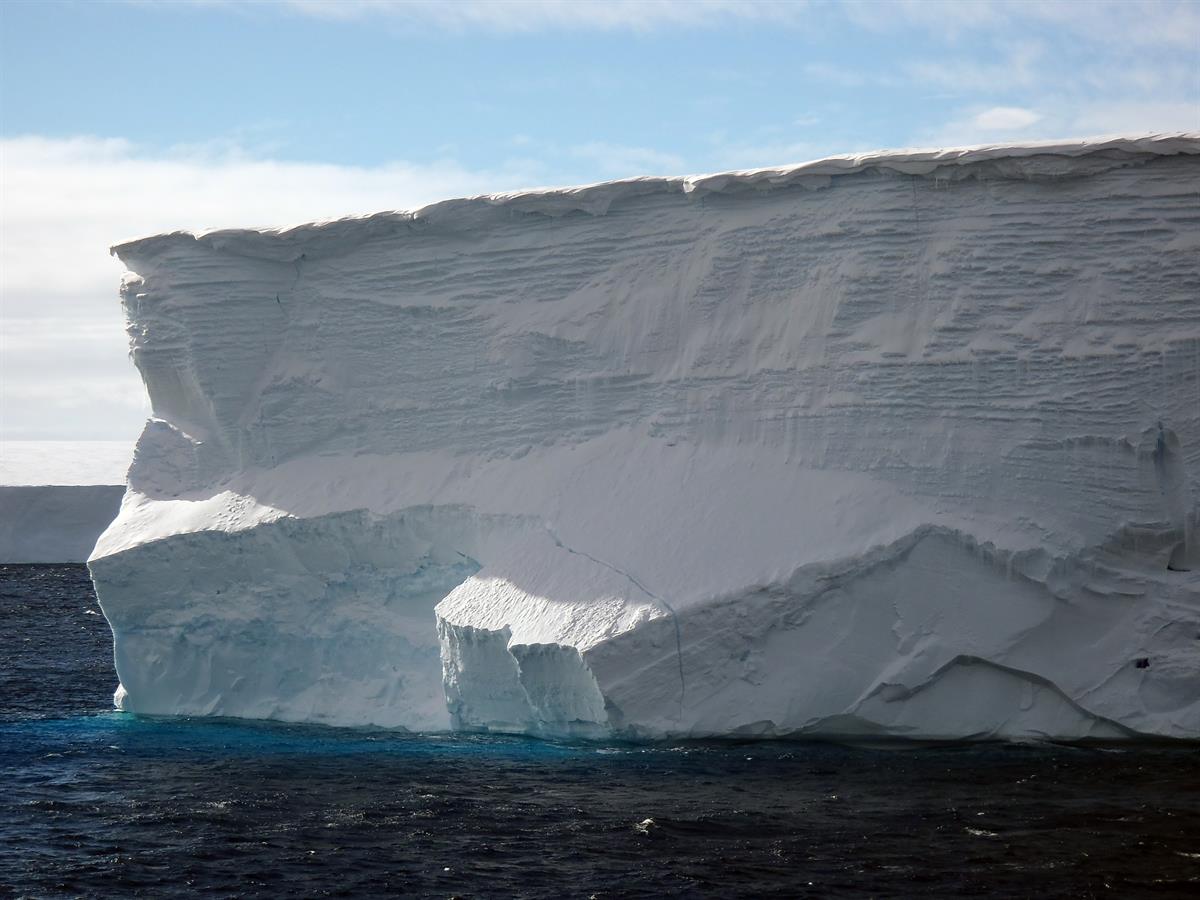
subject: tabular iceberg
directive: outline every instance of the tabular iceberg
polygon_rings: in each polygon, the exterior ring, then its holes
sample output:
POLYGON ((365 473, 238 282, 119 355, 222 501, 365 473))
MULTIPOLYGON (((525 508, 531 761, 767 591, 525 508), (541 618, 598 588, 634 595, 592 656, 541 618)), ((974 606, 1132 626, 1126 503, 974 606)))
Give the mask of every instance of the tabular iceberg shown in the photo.
POLYGON ((81 563, 88 558, 98 538, 117 515, 125 488, 123 483, 133 445, 119 441, 60 441, 0 440, 0 563, 81 563))
POLYGON ((0 485, 0 563, 79 563, 87 559, 100 535, 116 517, 125 488, 121 485, 0 485))
POLYGON ((279 231, 234 230, 149 237, 113 249, 129 270, 122 291, 133 355, 155 411, 138 443, 121 511, 89 560, 100 601, 114 631, 120 707, 142 713, 236 716, 427 730, 453 728, 583 736, 830 735, 934 738, 1200 736, 1200 207, 1200 134, 840 157, 789 168, 490 196, 279 231))

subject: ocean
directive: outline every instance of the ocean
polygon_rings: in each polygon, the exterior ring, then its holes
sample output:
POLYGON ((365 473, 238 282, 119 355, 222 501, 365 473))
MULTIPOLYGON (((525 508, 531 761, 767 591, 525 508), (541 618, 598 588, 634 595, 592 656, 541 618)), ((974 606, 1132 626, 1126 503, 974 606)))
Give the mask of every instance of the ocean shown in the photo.
POLYGON ((1200 895, 1200 749, 1195 745, 923 745, 855 746, 810 742, 565 743, 481 735, 427 735, 224 720, 142 718, 112 711, 112 643, 83 565, 0 567, 0 767, 0 894, 27 897, 209 896, 230 897, 421 896, 442 897, 1159 897, 1200 895))

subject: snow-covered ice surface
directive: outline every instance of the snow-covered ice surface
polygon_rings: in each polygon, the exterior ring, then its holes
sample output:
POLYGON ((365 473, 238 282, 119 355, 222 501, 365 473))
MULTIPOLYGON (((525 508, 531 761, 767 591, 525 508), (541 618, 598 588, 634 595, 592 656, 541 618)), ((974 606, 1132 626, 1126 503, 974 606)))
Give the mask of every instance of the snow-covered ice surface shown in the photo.
POLYGON ((155 414, 138 443, 122 510, 89 561, 100 600, 114 630, 120 706, 137 712, 222 715, 425 729, 470 728, 554 735, 874 735, 930 738, 1200 736, 1200 205, 1200 134, 842 157, 785 169, 497 195, 277 231, 174 233, 118 245, 133 357, 147 384, 155 414))
POLYGON ((118 512, 133 445, 123 441, 20 441, 0 440, 0 563, 82 562, 88 558, 98 538, 118 512))

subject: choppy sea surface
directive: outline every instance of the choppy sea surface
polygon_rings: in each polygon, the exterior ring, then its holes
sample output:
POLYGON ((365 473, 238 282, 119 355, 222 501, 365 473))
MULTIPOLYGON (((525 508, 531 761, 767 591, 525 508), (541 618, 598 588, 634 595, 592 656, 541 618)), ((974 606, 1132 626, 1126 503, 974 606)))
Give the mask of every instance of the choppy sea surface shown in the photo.
POLYGON ((36 897, 192 896, 681 897, 1065 897, 1200 896, 1200 753, 1195 746, 921 746, 903 750, 814 743, 567 744, 503 737, 420 735, 219 720, 147 719, 110 711, 114 685, 110 639, 83 566, 0 566, 0 894, 36 897))

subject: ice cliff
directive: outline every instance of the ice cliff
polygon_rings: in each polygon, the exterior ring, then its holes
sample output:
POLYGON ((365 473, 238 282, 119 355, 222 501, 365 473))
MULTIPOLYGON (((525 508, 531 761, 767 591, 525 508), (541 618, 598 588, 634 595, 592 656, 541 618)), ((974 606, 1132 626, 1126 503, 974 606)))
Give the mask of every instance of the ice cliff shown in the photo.
POLYGON ((81 563, 88 558, 98 538, 118 513, 133 444, 117 441, 0 440, 0 563, 81 563))
POLYGON ((129 270, 122 291, 132 350, 155 411, 139 441, 120 515, 100 539, 89 565, 115 638, 119 706, 137 712, 595 736, 808 735, 946 737, 1200 737, 1200 134, 839 157, 796 167, 491 196, 284 230, 165 234, 114 248, 129 270))
POLYGON ((99 536, 117 515, 125 488, 121 485, 0 485, 0 563, 80 563, 87 559, 99 536))

